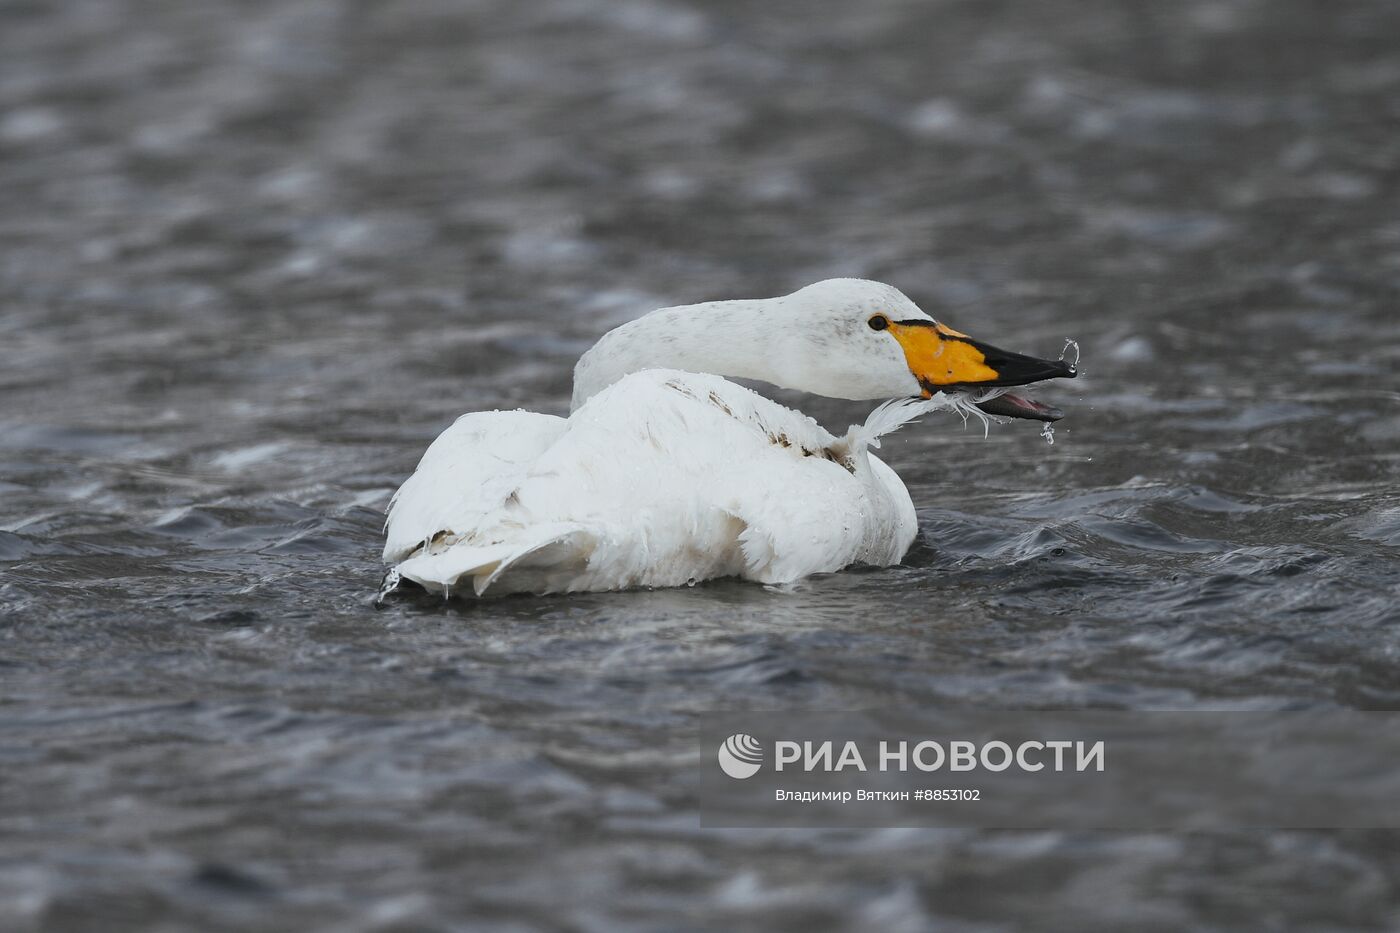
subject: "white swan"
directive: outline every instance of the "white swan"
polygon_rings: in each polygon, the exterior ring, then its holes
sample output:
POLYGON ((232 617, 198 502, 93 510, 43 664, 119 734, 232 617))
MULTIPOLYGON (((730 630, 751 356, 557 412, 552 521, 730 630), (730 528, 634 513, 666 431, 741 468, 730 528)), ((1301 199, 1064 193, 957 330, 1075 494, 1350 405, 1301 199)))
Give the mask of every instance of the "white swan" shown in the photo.
POLYGON ((433 591, 549 593, 679 585, 726 575, 775 584, 855 564, 898 564, 916 535, 916 516, 909 494, 893 470, 868 452, 880 436, 933 409, 1055 420, 1061 413, 1003 388, 1076 373, 1070 364, 1009 353, 980 343, 933 320, 897 289, 877 282, 835 278, 774 299, 715 302, 657 310, 608 333, 578 361, 569 418, 523 411, 466 413, 436 439, 389 505, 383 560, 392 565, 381 596, 407 578, 433 591), (888 399, 863 423, 837 438, 811 420, 723 377, 762 380, 782 387, 846 399, 888 399))

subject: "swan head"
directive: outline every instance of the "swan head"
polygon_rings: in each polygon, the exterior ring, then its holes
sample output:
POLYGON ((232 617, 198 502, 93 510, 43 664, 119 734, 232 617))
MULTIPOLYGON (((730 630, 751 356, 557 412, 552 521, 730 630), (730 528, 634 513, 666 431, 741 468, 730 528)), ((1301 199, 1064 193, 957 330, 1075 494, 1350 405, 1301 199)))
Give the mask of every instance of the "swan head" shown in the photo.
POLYGON ((1058 410, 1007 391, 1011 387, 1077 374, 1064 360, 1045 360, 995 348, 932 318, 895 287, 873 281, 845 278, 821 281, 776 299, 719 301, 659 309, 612 330, 583 355, 575 369, 572 409, 629 373, 651 368, 667 368, 764 381, 781 387, 836 398, 867 400, 934 396, 937 392, 965 399, 990 414, 1053 421, 1062 416, 1058 410))
POLYGON ((882 283, 857 279, 833 279, 817 282, 776 301, 783 303, 793 330, 800 334, 787 360, 775 362, 780 385, 840 398, 865 399, 963 394, 989 414, 1046 421, 1059 420, 1063 412, 1007 390, 1052 378, 1077 376, 1074 366, 1063 360, 1048 360, 1003 350, 954 329, 928 315, 898 289, 882 283))

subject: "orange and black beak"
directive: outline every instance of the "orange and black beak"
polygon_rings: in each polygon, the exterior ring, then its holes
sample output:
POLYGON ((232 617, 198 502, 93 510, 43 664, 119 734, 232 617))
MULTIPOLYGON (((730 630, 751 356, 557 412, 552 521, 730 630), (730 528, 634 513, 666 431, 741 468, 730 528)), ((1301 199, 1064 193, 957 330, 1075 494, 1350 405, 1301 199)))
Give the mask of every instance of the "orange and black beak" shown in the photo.
MULTIPOLYGON (((1078 375, 1073 365, 1064 360, 1046 360, 1004 350, 985 344, 935 321, 915 319, 889 322, 888 329, 901 346, 911 373, 916 377, 926 398, 939 391, 1019 386, 1054 378, 1072 378, 1078 375)), ((1058 410, 1018 395, 1007 393, 979 405, 987 413, 1046 421, 1058 420, 1064 414, 1058 410)))

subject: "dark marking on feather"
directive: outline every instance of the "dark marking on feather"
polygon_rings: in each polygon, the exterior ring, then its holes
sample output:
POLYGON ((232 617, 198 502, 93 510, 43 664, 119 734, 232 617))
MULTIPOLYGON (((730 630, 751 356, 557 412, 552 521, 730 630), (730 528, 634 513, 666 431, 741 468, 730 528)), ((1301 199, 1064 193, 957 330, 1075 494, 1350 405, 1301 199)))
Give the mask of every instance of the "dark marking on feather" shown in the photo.
POLYGON ((664 383, 665 387, 669 388, 688 398, 695 399, 694 395, 687 386, 674 380, 669 380, 664 383))
POLYGON ((854 476, 856 472, 855 463, 850 457, 838 456, 829 449, 823 449, 822 454, 827 460, 840 466, 854 476))
POLYGON ((414 554, 423 553, 434 553, 439 546, 448 547, 456 543, 460 539, 451 529, 444 529, 436 532, 413 552, 414 554))

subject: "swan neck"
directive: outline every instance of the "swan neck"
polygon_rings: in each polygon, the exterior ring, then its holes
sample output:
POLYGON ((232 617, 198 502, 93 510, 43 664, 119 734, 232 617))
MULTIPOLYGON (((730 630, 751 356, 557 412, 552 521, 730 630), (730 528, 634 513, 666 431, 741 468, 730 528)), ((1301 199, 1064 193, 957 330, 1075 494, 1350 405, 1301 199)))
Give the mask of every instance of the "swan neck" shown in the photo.
POLYGON ((737 378, 754 379, 785 385, 781 374, 774 371, 769 334, 774 333, 783 298, 753 301, 725 301, 660 309, 610 331, 583 355, 575 369, 572 409, 577 409, 588 398, 631 373, 652 369, 673 369, 737 378))

